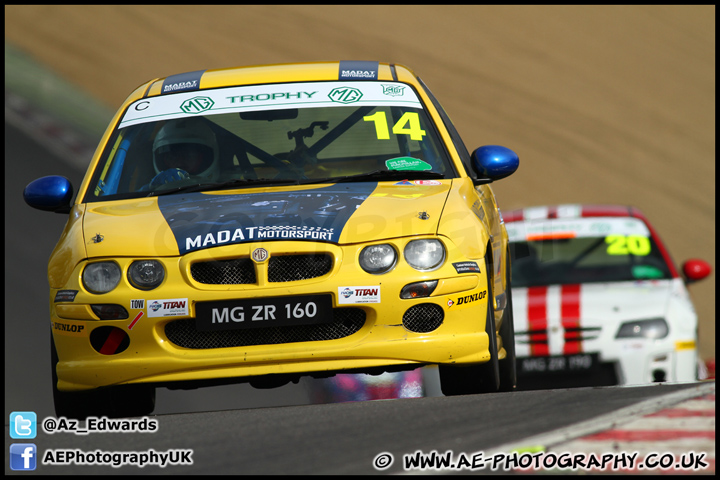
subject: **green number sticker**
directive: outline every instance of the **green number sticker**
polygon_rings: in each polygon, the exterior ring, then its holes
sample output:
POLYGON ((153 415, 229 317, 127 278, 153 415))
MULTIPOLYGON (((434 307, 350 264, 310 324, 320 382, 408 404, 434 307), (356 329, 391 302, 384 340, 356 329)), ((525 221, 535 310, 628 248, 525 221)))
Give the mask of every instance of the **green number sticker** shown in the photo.
POLYGON ((632 267, 632 272, 633 278, 640 279, 660 279, 664 277, 663 271, 656 267, 644 265, 637 265, 632 267))
POLYGON ((607 251, 607 255, 626 255, 631 254, 637 256, 645 256, 649 254, 651 250, 651 246, 649 238, 643 236, 635 235, 623 236, 625 235, 609 235, 605 238, 605 242, 608 244, 607 251))
POLYGON ((385 164, 388 170, 423 171, 432 169, 432 166, 428 163, 422 160, 410 157, 399 157, 392 159, 386 160, 385 164))

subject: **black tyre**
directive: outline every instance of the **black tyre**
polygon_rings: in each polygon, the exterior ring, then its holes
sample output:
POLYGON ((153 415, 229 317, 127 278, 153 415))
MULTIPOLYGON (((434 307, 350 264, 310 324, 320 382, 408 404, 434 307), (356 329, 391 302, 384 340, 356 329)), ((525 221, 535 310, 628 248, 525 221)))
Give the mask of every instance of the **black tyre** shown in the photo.
POLYGON ((494 297, 492 291, 492 269, 490 261, 486 255, 485 262, 485 268, 488 282, 486 322, 485 330, 489 338, 489 347, 491 359, 484 364, 468 366, 457 366, 439 365, 439 373, 442 393, 447 396, 497 392, 500 386, 500 374, 498 358, 498 347, 494 316, 494 297))
POLYGON ((509 251, 506 263, 506 294, 507 302, 503 313, 502 322, 499 331, 503 346, 506 351, 506 357, 499 363, 500 373, 500 391, 506 392, 515 390, 517 386, 517 368, 515 348, 515 339, 511 284, 510 258, 509 251))
POLYGON ((154 410, 155 402, 155 387, 143 385, 130 385, 104 388, 86 392, 65 392, 58 390, 57 385, 58 378, 56 371, 58 357, 54 342, 51 335, 51 365, 53 397, 56 416, 78 419, 82 420, 90 416, 99 417, 119 418, 149 415, 154 410))

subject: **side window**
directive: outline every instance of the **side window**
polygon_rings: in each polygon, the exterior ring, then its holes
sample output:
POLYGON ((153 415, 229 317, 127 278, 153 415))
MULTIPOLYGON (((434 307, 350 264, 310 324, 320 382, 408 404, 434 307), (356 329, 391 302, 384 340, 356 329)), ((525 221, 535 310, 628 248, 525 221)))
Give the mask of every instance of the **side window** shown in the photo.
POLYGON ((86 193, 84 201, 88 202, 101 200, 108 197, 136 192, 141 186, 149 182, 155 174, 152 162, 152 142, 147 133, 153 128, 149 125, 132 126, 114 133, 108 144, 113 146, 104 152, 91 181, 91 186, 86 193))
POLYGON ((107 152, 96 169, 93 182, 94 188, 88 190, 88 194, 98 197, 116 194, 123 169, 127 152, 132 142, 132 136, 125 134, 128 132, 116 132, 108 144, 113 145, 107 152))

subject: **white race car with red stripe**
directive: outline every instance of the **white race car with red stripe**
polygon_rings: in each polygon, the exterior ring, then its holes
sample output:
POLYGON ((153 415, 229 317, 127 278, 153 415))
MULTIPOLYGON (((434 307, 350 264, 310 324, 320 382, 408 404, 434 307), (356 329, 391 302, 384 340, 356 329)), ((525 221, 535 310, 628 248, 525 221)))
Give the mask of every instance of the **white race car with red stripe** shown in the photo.
POLYGON ((643 214, 634 207, 611 205, 559 205, 526 208, 503 213, 511 247, 512 269, 512 295, 518 369, 518 388, 523 389, 556 387, 618 385, 692 381, 697 379, 697 317, 685 284, 705 278, 711 271, 710 265, 701 260, 689 260, 683 264, 683 277, 679 274, 662 242, 643 214))

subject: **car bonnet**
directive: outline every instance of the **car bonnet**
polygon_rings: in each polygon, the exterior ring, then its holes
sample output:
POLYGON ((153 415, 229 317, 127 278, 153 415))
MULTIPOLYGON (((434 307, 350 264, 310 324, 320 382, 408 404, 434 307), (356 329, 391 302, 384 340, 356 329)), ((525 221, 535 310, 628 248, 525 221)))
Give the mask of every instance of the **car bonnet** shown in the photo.
POLYGON ((310 241, 340 244, 360 243, 412 235, 434 235, 453 180, 406 180, 397 182, 367 182, 312 186, 262 188, 216 192, 179 194, 148 198, 89 204, 84 219, 85 242, 89 258, 113 256, 170 256, 232 244, 265 241, 310 241))

